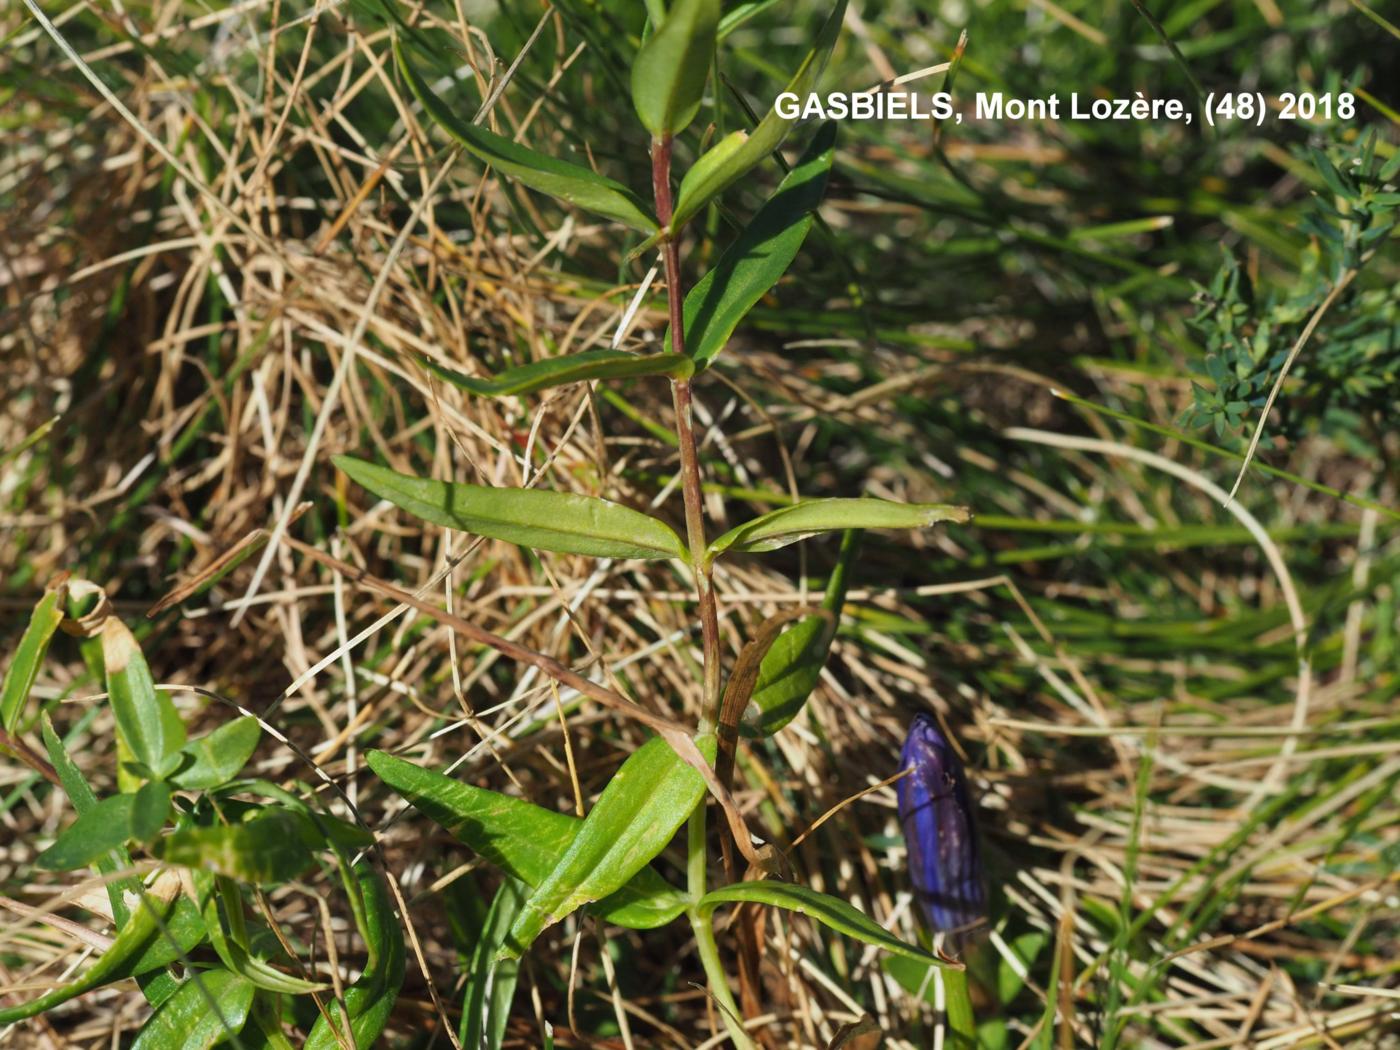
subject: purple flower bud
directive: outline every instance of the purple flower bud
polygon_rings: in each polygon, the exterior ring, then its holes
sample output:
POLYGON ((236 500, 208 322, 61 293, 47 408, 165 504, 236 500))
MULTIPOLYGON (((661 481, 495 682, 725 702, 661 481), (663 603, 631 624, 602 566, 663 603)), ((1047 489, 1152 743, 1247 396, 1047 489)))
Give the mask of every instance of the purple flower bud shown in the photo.
POLYGON ((909 855, 910 874, 918 898, 934 931, 955 934, 970 930, 985 919, 986 897, 969 793, 963 767, 958 755, 931 717, 919 713, 912 723, 901 756, 902 768, 913 770, 897 782, 898 808, 909 855))

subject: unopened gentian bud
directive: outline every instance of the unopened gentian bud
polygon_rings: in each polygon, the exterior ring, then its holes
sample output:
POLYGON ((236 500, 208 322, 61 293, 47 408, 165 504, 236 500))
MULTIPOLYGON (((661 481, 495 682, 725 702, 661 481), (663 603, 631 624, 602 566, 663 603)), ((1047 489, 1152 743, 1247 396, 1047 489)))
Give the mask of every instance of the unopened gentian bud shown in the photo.
POLYGON ((953 935, 954 945, 985 919, 986 893, 965 773, 958 754, 930 716, 921 713, 914 718, 902 751, 901 766, 911 771, 897 782, 898 808, 909 856, 910 872, 915 891, 933 931, 953 935))

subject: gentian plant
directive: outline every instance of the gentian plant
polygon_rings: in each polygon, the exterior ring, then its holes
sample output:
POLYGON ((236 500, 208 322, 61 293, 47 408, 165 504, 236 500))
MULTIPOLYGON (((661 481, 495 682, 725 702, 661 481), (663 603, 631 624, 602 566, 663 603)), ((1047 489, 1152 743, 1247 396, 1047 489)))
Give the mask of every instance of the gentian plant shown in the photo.
MULTIPOLYGON (((465 375, 438 362, 424 362, 437 376, 476 396, 526 396, 566 383, 652 376, 671 385, 683 509, 683 535, 660 518, 597 497, 536 489, 501 488, 417 478, 347 455, 335 459, 342 471, 370 492, 431 523, 541 550, 608 558, 670 560, 693 586, 701 649, 702 715, 693 726, 653 714, 626 696, 468 623, 457 628, 654 730, 657 734, 622 763, 584 818, 562 814, 458 781, 386 753, 372 752, 367 761, 379 777, 508 876, 492 907, 476 956, 491 965, 471 974, 462 1035, 496 1045, 503 1025, 499 1004, 503 984, 513 986, 515 961, 547 927, 583 907, 616 925, 645 929, 680 920, 690 924, 718 1011, 736 1046, 752 1046, 716 940, 715 912, 728 904, 766 905, 802 913, 854 938, 936 965, 956 965, 904 943, 845 901, 775 877, 782 865, 751 838, 727 791, 740 734, 768 735, 792 721, 815 685, 834 634, 857 529, 920 528, 969 518, 963 507, 861 498, 801 500, 711 537, 702 492, 702 465, 692 421, 692 392, 748 310, 783 276, 813 224, 834 157, 835 125, 813 128, 806 147, 774 191, 687 294, 684 288, 686 228, 729 188, 776 152, 796 123, 771 110, 749 131, 734 131, 701 151, 687 171, 676 172, 674 143, 701 112, 724 29, 718 0, 677 0, 664 12, 659 1, 649 5, 649 31, 632 64, 631 83, 635 112, 650 136, 651 205, 624 185, 578 165, 541 154, 459 117, 464 107, 436 94, 410 51, 422 34, 401 24, 394 43, 398 67, 423 109, 458 145, 510 179, 640 232, 634 259, 659 250, 670 322, 663 352, 641 355, 615 350, 591 350, 525 364, 494 376, 465 375), (713 573, 725 558, 767 552, 828 531, 847 533, 822 609, 797 611, 762 624, 730 669, 723 665, 713 573), (728 826, 721 849, 743 855, 751 879, 727 862, 728 884, 713 888, 707 799, 719 800, 728 826), (650 863, 685 825, 686 885, 672 886, 650 863)), ((836 4, 786 89, 802 95, 814 87, 841 26, 845 3, 836 4)))
MULTIPOLYGON (((355 484, 427 522, 539 550, 603 558, 669 561, 694 591, 701 714, 693 724, 654 711, 680 704, 663 696, 650 706, 460 617, 441 616, 453 629, 547 675, 654 733, 618 768, 585 816, 578 817, 470 785, 382 751, 366 756, 374 774, 504 874, 468 962, 459 1041, 472 1048, 501 1045, 520 959, 545 929, 583 908, 613 925, 640 930, 687 922, 722 1021, 736 1047, 754 1046, 743 1017, 756 1011, 751 982, 741 1010, 717 938, 717 912, 733 905, 783 908, 923 965, 959 970, 961 963, 906 943, 846 901, 786 880, 783 860, 750 834, 728 791, 740 738, 776 734, 798 714, 816 683, 833 640, 860 529, 916 529, 969 519, 964 507, 862 498, 799 500, 713 536, 702 495, 702 464, 692 419, 692 393, 746 314, 784 275, 813 224, 833 162, 836 130, 832 123, 810 129, 804 149, 770 196, 686 293, 686 230, 733 185, 777 154, 796 124, 770 109, 752 128, 701 141, 693 164, 678 172, 675 145, 705 107, 725 29, 718 0, 649 0, 648 29, 630 72, 635 113, 650 137, 651 201, 587 167, 541 154, 462 117, 463 106, 435 93, 412 51, 432 43, 394 13, 396 66, 422 108, 456 143, 504 177, 638 232, 633 260, 659 252, 669 319, 664 350, 650 355, 598 349, 534 361, 489 377, 424 360, 435 375, 478 397, 526 397, 564 384, 650 377, 671 387, 684 527, 597 496, 529 488, 503 488, 409 476, 361 458, 339 455, 334 462, 355 484), (793 610, 762 624, 730 667, 725 666, 713 576, 723 560, 767 552, 832 531, 842 534, 841 557, 819 608, 793 610), (651 864, 684 826, 685 885, 675 885, 651 864), (721 835, 706 828, 711 799, 726 815, 721 835)), ((234 1036, 247 1046, 311 1046, 372 1046, 384 1030, 405 972, 403 929, 366 832, 302 800, 314 796, 239 775, 260 737, 256 719, 238 718, 204 739, 189 741, 170 696, 155 686, 133 637, 91 585, 63 583, 46 595, 5 682, 3 744, 65 790, 79 816, 39 860, 53 870, 90 866, 107 876, 117 934, 104 954, 72 982, 0 1012, 0 1024, 29 1017, 109 981, 136 976, 155 1010, 133 1045, 144 1050, 213 1045, 234 1036), (48 757, 29 752, 20 737, 23 707, 39 659, 60 623, 90 636, 83 644, 116 716, 117 793, 99 800, 81 779, 47 721, 42 726, 48 757), (317 863, 340 878, 366 951, 360 977, 335 990, 288 945, 248 917, 263 888, 296 879, 317 863)), ((844 0, 831 11, 785 90, 801 95, 814 88, 843 21, 844 0)), ((738 955, 753 977, 753 943, 738 955)), ((350 567, 288 540, 343 572, 350 567)), ((390 586, 386 592, 421 608, 423 603, 390 586)))

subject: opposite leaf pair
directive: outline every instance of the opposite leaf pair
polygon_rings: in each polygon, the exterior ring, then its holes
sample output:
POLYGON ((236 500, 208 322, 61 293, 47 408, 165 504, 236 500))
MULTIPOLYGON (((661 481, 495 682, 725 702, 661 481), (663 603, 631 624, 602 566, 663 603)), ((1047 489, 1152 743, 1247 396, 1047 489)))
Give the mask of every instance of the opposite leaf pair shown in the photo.
MULTIPOLYGON (((601 498, 543 490, 485 486, 417 478, 349 456, 333 456, 333 463, 366 489, 423 520, 447 527, 536 549, 611 558, 658 559, 688 559, 689 553, 680 536, 660 519, 601 498)), ((769 552, 823 532, 871 528, 917 529, 946 521, 965 522, 971 517, 965 508, 944 504, 909 504, 872 498, 807 500, 764 514, 714 539, 706 551, 707 563, 723 553, 769 552)))
MULTIPOLYGON (((702 779, 661 738, 653 738, 632 754, 612 778, 588 815, 582 820, 458 781, 382 752, 370 752, 366 760, 378 777, 465 844, 527 887, 512 908, 513 922, 501 941, 500 957, 515 959, 544 928, 585 905, 606 921, 630 928, 646 929, 664 925, 690 909, 707 924, 715 910, 726 903, 761 903, 807 915, 842 933, 906 957, 930 963, 933 957, 897 938, 846 902, 801 886, 767 880, 738 883, 709 892, 697 901, 671 885, 650 865, 705 793, 702 779)), ((714 757, 714 738, 697 740, 707 759, 714 757)))
MULTIPOLYGON (((702 154, 681 182, 669 226, 665 230, 629 188, 588 168, 539 153, 459 117, 454 109, 437 95, 406 54, 398 32, 393 43, 396 60, 410 88, 431 118, 469 152, 526 186, 650 235, 634 255, 675 236, 704 206, 780 147, 797 121, 770 109, 752 132, 734 131, 702 154)), ((632 79, 634 102, 644 125, 658 139, 668 139, 695 119, 715 48, 719 0, 680 0, 642 48, 633 64, 632 79)), ((784 90, 802 96, 814 89, 840 28, 846 0, 839 0, 819 31, 816 42, 784 90)))

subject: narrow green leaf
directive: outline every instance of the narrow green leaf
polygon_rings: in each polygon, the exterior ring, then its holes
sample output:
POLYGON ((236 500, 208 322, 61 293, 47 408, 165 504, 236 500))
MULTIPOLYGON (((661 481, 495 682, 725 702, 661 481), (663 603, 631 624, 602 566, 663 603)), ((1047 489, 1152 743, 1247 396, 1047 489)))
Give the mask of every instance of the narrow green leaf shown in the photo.
POLYGON ((156 1011, 141 1028, 131 1046, 131 1050, 207 1050, 241 1032, 247 1020, 255 989, 252 984, 237 975, 221 969, 194 971, 156 1011))
MULTIPOLYGON (((55 731, 49 717, 46 713, 41 715, 41 734, 50 760, 69 799, 80 818, 98 806, 98 800, 55 731)), ((129 914, 123 895, 125 891, 136 892, 140 886, 133 877, 108 882, 107 888, 114 918, 119 929, 125 923, 129 914)), ((119 848, 108 855, 97 859, 96 868, 104 875, 131 867, 131 859, 126 850, 119 848)))
MULTIPOLYGON (((762 160, 780 147, 798 118, 782 118, 774 108, 769 110, 752 132, 738 145, 722 139, 714 148, 725 151, 718 160, 707 162, 703 155, 681 181, 670 228, 676 233, 714 197, 736 181, 762 160)), ((839 0, 819 31, 815 44, 784 89, 801 99, 814 90, 839 33, 847 0, 839 0)))
POLYGON ((59 835, 55 842, 38 856, 35 863, 43 869, 53 871, 69 871, 92 864, 113 850, 123 846, 132 835, 133 813, 136 794, 120 794, 98 802, 59 835))
POLYGON ((750 703, 756 714, 747 724, 760 735, 772 735, 787 725, 800 711, 816 685, 826 661, 845 599, 849 570, 859 544, 859 531, 851 530, 845 533, 838 561, 828 582, 821 607, 831 616, 807 616, 788 627, 769 650, 762 661, 750 703))
POLYGON ((24 707, 52 638, 63 618, 63 612, 60 606, 64 591, 59 587, 46 592, 34 609, 0 689, 0 728, 10 733, 18 724, 24 707))
POLYGON ((491 378, 470 377, 431 359, 423 358, 423 364, 438 377, 474 395, 493 397, 526 394, 567 384, 599 379, 660 375, 684 378, 693 373, 693 364, 687 356, 670 353, 639 355, 623 351, 598 349, 541 360, 509 369, 491 378))
POLYGON ((257 885, 289 881, 308 869, 313 863, 312 848, 325 843, 308 843, 306 819, 284 810, 264 810, 244 823, 213 827, 196 827, 179 830, 153 844, 153 853, 167 863, 202 869, 257 885))
POLYGON ((97 798, 86 780, 69 755, 62 741, 58 736, 47 713, 41 715, 41 733, 50 761, 59 777, 61 785, 80 816, 97 805, 97 798))
POLYGON ((429 522, 538 549, 603 557, 653 559, 683 557, 687 553, 679 537, 667 524, 640 512, 600 498, 530 489, 506 488, 442 482, 417 478, 347 456, 335 456, 332 461, 352 479, 376 495, 429 522))
POLYGON ((409 61, 396 32, 393 43, 396 60, 413 93, 433 120, 449 135, 475 156, 526 186, 646 233, 655 231, 658 225, 635 195, 623 185, 581 166, 546 156, 462 119, 437 95, 409 61))
POLYGON ((503 1042, 518 977, 519 961, 515 959, 496 959, 497 954, 528 892, 528 886, 519 880, 508 876, 497 891, 486 916, 466 972, 468 976, 459 1035, 462 1046, 474 1050, 499 1050, 503 1042))
POLYGON ((167 693, 156 690, 148 666, 131 631, 116 616, 108 616, 102 624, 101 641, 107 689, 119 734, 135 759, 159 776, 167 774, 179 760, 177 754, 185 742, 185 728, 167 693))
MULTIPOLYGON (((736 240, 685 297, 684 328, 686 353, 702 368, 720 352, 744 316, 784 275, 807 236, 824 193, 834 154, 836 123, 823 123, 806 152, 736 240)), ((671 345, 669 331, 665 345, 671 345)))
POLYGON ((261 730, 256 718, 245 716, 224 724, 206 735, 189 742, 181 750, 181 764, 170 777, 171 782, 183 790, 205 790, 221 786, 239 774, 258 746, 261 730))
POLYGON ((717 33, 719 39, 723 40, 733 32, 761 12, 778 4, 782 0, 750 0, 750 2, 745 2, 730 6, 721 19, 717 33))
POLYGON ((172 872, 158 877, 156 884, 133 905, 131 918, 118 932, 108 949, 78 978, 24 1004, 0 1009, 0 1026, 35 1016, 97 987, 135 975, 144 952, 160 934, 161 924, 171 912, 172 903, 179 889, 179 880, 172 872))
MULTIPOLYGON (((579 818, 539 807, 525 801, 469 785, 380 751, 369 751, 365 759, 377 776, 447 831, 496 866, 533 888, 540 885, 557 866, 585 823, 579 818)), ((668 924, 686 908, 689 898, 648 865, 615 891, 599 900, 589 909, 608 922, 629 928, 648 929, 668 924)))
POLYGON ((16 444, 0 452, 0 464, 4 463, 25 451, 44 439, 60 419, 60 415, 55 415, 33 430, 16 444))
POLYGON ((317 1019, 304 1044, 303 1050, 341 1050, 345 1045, 366 1048, 375 1046, 386 1025, 404 979, 406 955, 402 922, 394 911, 388 890, 381 876, 365 861, 353 870, 361 898, 368 959, 364 972, 344 993, 344 1010, 339 1001, 330 1004, 328 1011, 317 1019), (349 1015, 349 1033, 346 1029, 346 1011, 349 1015))
POLYGON ((698 112, 714 51, 720 12, 720 0, 675 0, 662 23, 643 44, 632 65, 631 82, 633 102, 642 124, 658 139, 673 136, 689 125, 698 112))
MULTIPOLYGON (((665 740, 656 736, 632 754, 610 780, 556 867, 533 891, 513 923, 501 955, 517 958, 547 926, 559 921, 581 906, 605 897, 622 887, 663 849, 705 794, 705 781, 699 772, 679 757, 665 740)), ((708 735, 695 741, 708 761, 714 761, 715 738, 708 735)))
POLYGON ((822 532, 850 529, 875 528, 908 529, 922 528, 946 521, 961 523, 970 521, 971 515, 967 508, 952 505, 902 503, 873 498, 835 498, 803 501, 760 516, 723 534, 710 544, 707 555, 711 559, 725 552, 762 552, 774 550, 822 532))
POLYGON ((845 901, 803 886, 768 880, 759 880, 739 883, 717 889, 705 895, 699 905, 702 915, 708 918, 716 908, 725 903, 757 903, 781 908, 808 916, 839 932, 891 952, 924 962, 940 962, 936 957, 896 937, 869 917, 845 901))

